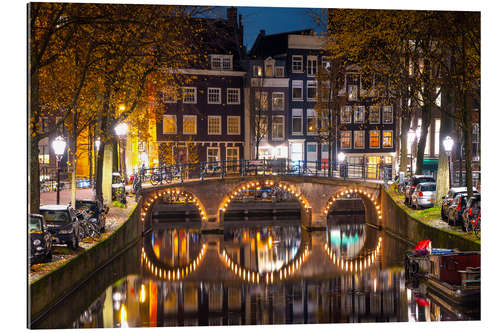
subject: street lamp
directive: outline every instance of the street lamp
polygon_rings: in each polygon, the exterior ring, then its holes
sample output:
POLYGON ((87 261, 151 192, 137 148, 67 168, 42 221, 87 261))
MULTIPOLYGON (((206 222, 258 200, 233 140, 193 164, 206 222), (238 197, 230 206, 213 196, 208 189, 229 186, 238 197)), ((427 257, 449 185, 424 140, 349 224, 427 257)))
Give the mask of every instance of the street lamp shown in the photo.
POLYGON ((99 150, 101 143, 100 139, 98 136, 97 139, 95 141, 95 152, 94 156, 95 156, 94 160, 95 166, 94 187, 95 189, 95 184, 97 180, 97 168, 98 156, 99 150))
POLYGON ((344 177, 344 180, 347 176, 347 171, 345 166, 343 162, 344 162, 346 155, 342 152, 340 152, 337 156, 337 160, 341 163, 340 168, 340 177, 344 177))
POLYGON ((59 136, 57 137, 56 137, 52 143, 52 146, 56 155, 57 163, 57 195, 56 200, 58 206, 60 202, 60 161, 65 150, 66 144, 63 137, 59 136))
POLYGON ((449 186, 452 187, 451 176, 451 153, 454 143, 453 139, 449 136, 448 136, 443 140, 443 144, 447 157, 448 157, 449 169, 449 186))
POLYGON ((115 131, 116 135, 120 138, 118 140, 120 148, 120 164, 122 175, 122 176, 126 178, 125 172, 125 168, 124 149, 123 144, 120 143, 121 139, 124 138, 126 134, 127 134, 129 129, 127 124, 125 123, 121 123, 117 125, 116 124, 115 131))

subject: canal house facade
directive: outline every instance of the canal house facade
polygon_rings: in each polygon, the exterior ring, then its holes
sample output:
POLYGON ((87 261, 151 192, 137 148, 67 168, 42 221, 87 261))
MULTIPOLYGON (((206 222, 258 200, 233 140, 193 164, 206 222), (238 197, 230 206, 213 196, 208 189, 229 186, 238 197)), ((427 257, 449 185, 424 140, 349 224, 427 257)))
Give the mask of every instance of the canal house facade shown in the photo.
POLYGON ((158 92, 164 109, 162 117, 157 123, 158 160, 160 164, 179 164, 205 162, 214 162, 226 160, 239 160, 244 158, 245 124, 244 89, 246 72, 242 70, 241 58, 244 53, 242 40, 243 30, 241 23, 241 16, 238 24, 236 9, 231 7, 227 10, 228 20, 218 20, 216 25, 218 31, 208 31, 209 36, 204 38, 206 45, 202 48, 207 54, 205 62, 196 64, 191 68, 175 69, 176 74, 183 78, 187 83, 178 89, 167 87, 158 92))

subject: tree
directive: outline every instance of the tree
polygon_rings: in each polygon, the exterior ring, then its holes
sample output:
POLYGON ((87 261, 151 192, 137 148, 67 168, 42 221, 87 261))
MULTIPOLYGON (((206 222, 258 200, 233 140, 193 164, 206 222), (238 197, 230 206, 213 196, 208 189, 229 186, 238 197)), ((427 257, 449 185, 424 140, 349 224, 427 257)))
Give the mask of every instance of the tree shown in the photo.
MULTIPOLYGON (((52 133, 65 122, 71 126, 72 139, 69 152, 76 152, 79 133, 89 117, 82 117, 80 112, 92 110, 99 125, 95 135, 101 138, 96 168, 97 198, 102 198, 102 162, 104 146, 112 140, 114 127, 137 110, 146 110, 147 100, 144 95, 145 84, 151 74, 166 68, 177 68, 196 59, 199 54, 191 41, 197 37, 200 27, 191 24, 190 19, 200 14, 198 7, 91 4, 52 4, 36 3, 30 5, 30 140, 30 212, 38 212, 39 201, 38 141, 52 133), (45 109, 57 111, 63 115, 62 120, 50 133, 39 133, 36 125, 39 121, 42 104, 45 109), (73 114, 70 122, 66 122, 69 114, 73 114), (125 109, 117 107, 125 104, 125 109)), ((161 80, 175 86, 175 74, 171 71, 161 74, 161 80)), ((72 166, 76 163, 76 155, 72 155, 72 166)))
POLYGON ((268 109, 268 93, 263 89, 265 80, 263 76, 262 70, 259 66, 258 78, 251 79, 252 84, 253 100, 251 108, 251 120, 253 124, 254 131, 253 140, 255 144, 255 158, 259 160, 259 148, 262 141, 267 137, 268 133, 268 117, 267 113, 268 109))

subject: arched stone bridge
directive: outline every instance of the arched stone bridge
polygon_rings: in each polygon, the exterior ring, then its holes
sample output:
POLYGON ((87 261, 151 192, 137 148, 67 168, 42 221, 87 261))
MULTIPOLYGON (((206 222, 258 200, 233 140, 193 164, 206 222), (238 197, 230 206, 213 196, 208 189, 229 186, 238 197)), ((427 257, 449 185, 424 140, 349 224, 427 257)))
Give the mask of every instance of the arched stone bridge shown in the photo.
POLYGON ((183 194, 193 200, 200 213, 202 222, 202 231, 219 230, 223 229, 224 223, 224 213, 231 201, 239 192, 262 185, 277 185, 295 197, 301 205, 301 218, 303 226, 312 230, 326 228, 328 211, 335 209, 335 200, 349 193, 356 193, 361 199, 365 207, 365 217, 367 221, 373 224, 381 225, 382 213, 380 203, 380 197, 381 185, 377 183, 316 177, 294 176, 252 176, 217 179, 206 179, 202 181, 195 181, 150 187, 143 187, 142 196, 141 220, 145 230, 149 222, 153 204, 161 197, 175 193, 183 194))

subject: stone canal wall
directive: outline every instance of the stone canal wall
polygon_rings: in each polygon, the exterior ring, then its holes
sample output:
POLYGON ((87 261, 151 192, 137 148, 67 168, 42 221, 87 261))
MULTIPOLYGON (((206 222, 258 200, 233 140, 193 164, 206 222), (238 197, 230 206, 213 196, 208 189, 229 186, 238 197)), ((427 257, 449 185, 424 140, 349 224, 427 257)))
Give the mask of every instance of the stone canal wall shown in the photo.
POLYGON ((451 248, 458 249, 462 251, 476 251, 480 250, 480 243, 468 239, 441 229, 431 226, 408 215, 403 208, 392 197, 385 189, 381 189, 381 202, 383 218, 382 227, 386 230, 396 235, 413 243, 423 240, 429 239, 432 243, 432 247, 437 248, 451 248))
POLYGON ((112 234, 107 238, 94 246, 83 252, 62 266, 30 284, 28 290, 29 308, 28 323, 32 323, 40 317, 49 308, 61 301, 66 295, 82 285, 94 272, 104 267, 108 264, 118 255, 122 253, 136 243, 141 236, 142 232, 139 222, 139 213, 141 205, 138 204, 123 224, 112 234))

